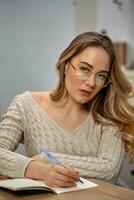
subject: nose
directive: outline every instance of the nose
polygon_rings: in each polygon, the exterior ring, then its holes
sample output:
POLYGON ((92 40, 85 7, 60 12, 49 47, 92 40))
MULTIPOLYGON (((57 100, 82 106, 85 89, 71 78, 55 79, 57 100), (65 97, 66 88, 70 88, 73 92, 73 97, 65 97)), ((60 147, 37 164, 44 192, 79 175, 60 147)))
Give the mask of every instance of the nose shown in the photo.
POLYGON ((96 84, 95 81, 95 75, 93 74, 86 80, 85 84, 86 82, 86 85, 91 86, 89 87, 94 88, 96 84))

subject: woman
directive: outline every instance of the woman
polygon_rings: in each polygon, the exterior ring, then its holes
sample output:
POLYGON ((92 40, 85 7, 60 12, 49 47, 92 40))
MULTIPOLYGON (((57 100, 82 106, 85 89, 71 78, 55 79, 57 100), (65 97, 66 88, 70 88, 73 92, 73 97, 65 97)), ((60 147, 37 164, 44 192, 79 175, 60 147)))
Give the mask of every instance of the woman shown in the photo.
POLYGON ((87 177, 93 177, 112 182, 116 182, 121 166, 125 150, 132 156, 134 152, 134 107, 128 103, 128 98, 132 91, 131 86, 118 66, 115 54, 111 40, 107 36, 92 32, 87 32, 76 37, 64 51, 59 58, 57 64, 57 68, 59 75, 59 82, 57 87, 54 91, 36 92, 26 92, 16 97, 10 106, 0 125, 0 174, 11 178, 18 177, 26 177, 35 179, 44 180, 49 186, 60 187, 70 187, 75 185, 80 176, 87 177), (40 152, 42 147, 47 148, 65 167, 47 162, 47 158, 42 158, 40 152), (23 142, 25 146, 27 157, 18 154, 13 152, 20 142, 23 142))

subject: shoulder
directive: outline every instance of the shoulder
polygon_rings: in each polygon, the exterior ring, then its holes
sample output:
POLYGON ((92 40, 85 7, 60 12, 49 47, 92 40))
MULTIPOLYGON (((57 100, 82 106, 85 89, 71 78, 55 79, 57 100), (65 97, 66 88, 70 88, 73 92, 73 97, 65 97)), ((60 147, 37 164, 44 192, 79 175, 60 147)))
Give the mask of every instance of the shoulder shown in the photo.
POLYGON ((34 104, 35 102, 39 104, 45 100, 43 99, 47 99, 48 93, 49 92, 40 92, 36 91, 38 92, 34 91, 35 92, 31 91, 26 91, 22 93, 17 95, 14 97, 12 102, 13 104, 24 105, 34 104))
POLYGON ((17 95, 14 97, 12 102, 10 106, 10 107, 15 108, 22 113, 27 113, 27 114, 32 112, 33 108, 35 111, 37 108, 37 104, 41 106, 42 108, 43 106, 41 105, 46 104, 48 96, 48 92, 28 91, 26 91, 22 93, 17 95))

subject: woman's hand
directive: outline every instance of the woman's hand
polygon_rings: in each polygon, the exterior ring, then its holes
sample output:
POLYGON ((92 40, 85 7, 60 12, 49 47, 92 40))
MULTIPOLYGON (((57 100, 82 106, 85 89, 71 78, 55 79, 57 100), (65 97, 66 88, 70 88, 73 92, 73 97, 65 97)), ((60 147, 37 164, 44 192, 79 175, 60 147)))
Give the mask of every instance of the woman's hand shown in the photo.
POLYGON ((79 176, 79 172, 77 171, 73 168, 67 165, 64 167, 60 165, 46 164, 45 162, 41 162, 41 158, 40 155, 37 155, 33 157, 34 160, 29 164, 26 170, 25 175, 27 178, 31 178, 36 179, 43 180, 45 183, 46 184, 51 187, 71 187, 76 186, 76 181, 78 180, 79 176))
POLYGON ((78 180, 79 176, 78 172, 73 168, 69 166, 66 166, 64 167, 60 165, 52 165, 49 170, 45 177, 44 181, 48 186, 55 187, 72 187, 76 186, 76 181, 78 180))

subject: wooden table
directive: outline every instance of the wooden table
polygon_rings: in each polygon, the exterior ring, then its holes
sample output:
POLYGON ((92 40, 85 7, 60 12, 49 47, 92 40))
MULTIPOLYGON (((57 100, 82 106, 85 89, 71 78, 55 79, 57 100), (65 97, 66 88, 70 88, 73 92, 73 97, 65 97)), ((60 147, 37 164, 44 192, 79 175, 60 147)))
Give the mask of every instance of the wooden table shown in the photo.
POLYGON ((1 189, 0 190, 0 200, 134 200, 134 191, 132 190, 117 186, 103 181, 94 179, 89 179, 92 181, 98 184, 99 186, 92 188, 79 191, 78 191, 67 193, 57 195, 49 192, 43 191, 22 191, 18 193, 13 192, 1 189))

